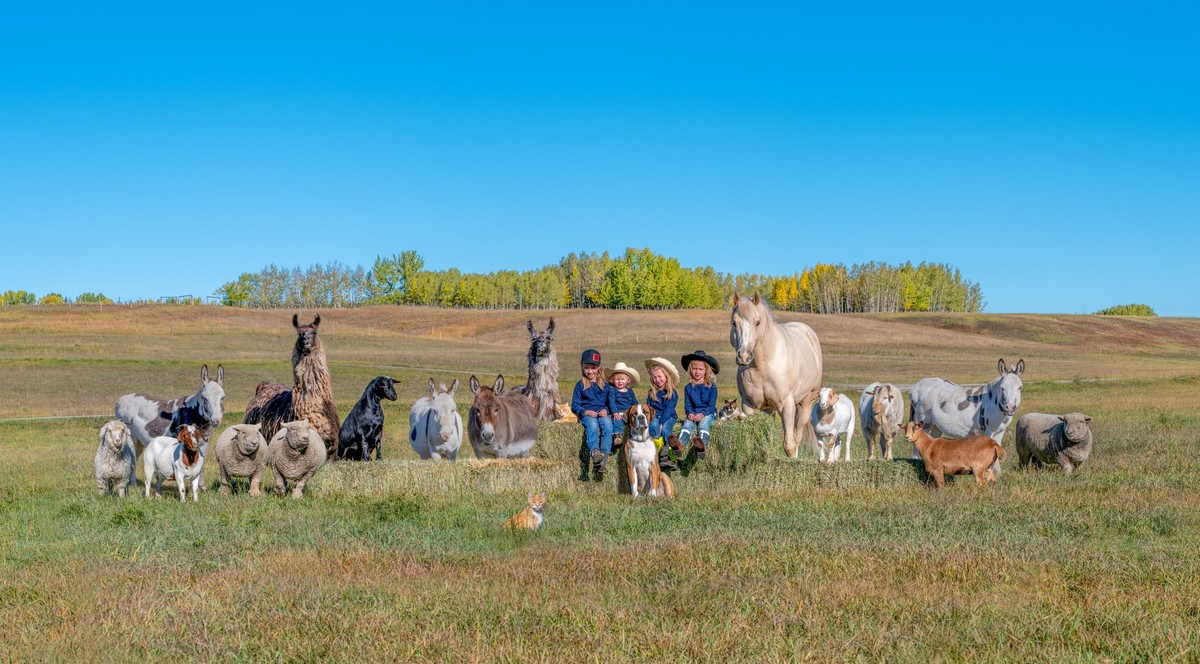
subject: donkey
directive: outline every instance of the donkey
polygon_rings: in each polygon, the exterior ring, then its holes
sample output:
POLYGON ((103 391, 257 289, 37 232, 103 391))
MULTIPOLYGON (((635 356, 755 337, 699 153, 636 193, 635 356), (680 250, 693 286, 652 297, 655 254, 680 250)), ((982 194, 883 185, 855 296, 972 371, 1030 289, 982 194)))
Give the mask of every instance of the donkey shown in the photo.
MULTIPOLYGON (((160 399, 140 393, 127 394, 119 398, 114 409, 115 417, 129 427, 135 442, 135 454, 140 456, 145 446, 156 437, 165 436, 175 437, 184 425, 193 425, 197 427, 206 445, 214 430, 221 425, 225 395, 223 387, 223 365, 218 365, 215 381, 210 381, 208 367, 206 363, 201 370, 201 386, 195 394, 173 399, 160 399)), ((130 479, 130 486, 137 487, 135 463, 130 479)))
POLYGON ((470 387, 475 397, 469 412, 468 425, 468 435, 477 458, 484 459, 527 457, 537 438, 537 426, 532 401, 515 391, 504 393, 504 378, 499 374, 492 388, 482 387, 475 376, 471 376, 470 387))
MULTIPOLYGON (((935 437, 962 438, 975 435, 987 435, 1003 446, 1002 438, 1021 402, 1022 376, 1025 366, 1022 358, 1010 369, 1001 357, 997 365, 999 376, 985 385, 967 388, 941 378, 926 378, 919 381, 910 389, 910 404, 909 421, 924 422, 925 430, 935 437)), ((999 474, 998 462, 992 472, 999 474)), ((914 459, 920 455, 914 446, 914 459)))
POLYGON ((409 417, 410 427, 409 438, 412 449, 423 459, 442 459, 455 460, 463 439, 463 426, 462 419, 458 412, 454 397, 459 384, 456 378, 448 389, 444 384, 436 385, 432 377, 429 380, 430 395, 419 399, 412 406, 409 417))
POLYGON ((557 406, 561 399, 557 383, 559 368, 556 351, 552 344, 555 321, 551 316, 547 329, 540 331, 536 330, 531 320, 526 324, 531 340, 530 347, 527 354, 528 366, 528 376, 526 385, 516 389, 533 401, 537 420, 554 421, 557 417, 557 406))

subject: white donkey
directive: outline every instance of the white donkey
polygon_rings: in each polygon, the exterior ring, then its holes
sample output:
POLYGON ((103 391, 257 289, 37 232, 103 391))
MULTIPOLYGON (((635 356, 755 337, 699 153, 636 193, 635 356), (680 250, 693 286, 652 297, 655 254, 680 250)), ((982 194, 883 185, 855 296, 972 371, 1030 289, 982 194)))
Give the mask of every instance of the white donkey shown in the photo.
POLYGON ((458 387, 458 379, 454 380, 448 390, 444 384, 437 386, 431 377, 429 383, 430 395, 417 400, 413 405, 410 412, 410 444, 414 451, 423 459, 442 459, 455 460, 463 439, 463 425, 461 416, 457 411, 454 395, 458 387))
POLYGON ((817 449, 820 461, 831 464, 837 461, 839 453, 844 450, 843 460, 850 461, 850 443, 855 427, 855 407, 850 398, 827 387, 822 387, 819 392, 818 402, 813 406, 812 417, 814 429, 818 440, 817 449))
MULTIPOLYGON (((940 378, 925 378, 914 384, 910 391, 910 422, 924 422, 924 429, 935 437, 962 438, 973 435, 987 435, 1001 445, 1003 436, 1020 404, 1024 366, 1023 358, 1010 369, 1001 357, 997 366, 999 376, 985 385, 967 388, 940 378)), ((998 462, 993 468, 994 473, 999 474, 998 462)), ((914 448, 913 458, 920 457, 914 448)))

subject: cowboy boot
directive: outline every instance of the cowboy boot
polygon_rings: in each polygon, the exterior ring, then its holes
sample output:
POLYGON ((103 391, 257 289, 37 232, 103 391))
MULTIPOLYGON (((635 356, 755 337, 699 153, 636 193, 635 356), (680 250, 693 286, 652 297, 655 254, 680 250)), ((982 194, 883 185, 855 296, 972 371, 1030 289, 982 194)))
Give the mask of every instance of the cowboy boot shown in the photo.
POLYGON ((661 471, 674 471, 678 469, 676 463, 671 458, 670 448, 664 445, 658 452, 658 462, 661 471))
POLYGON ((685 446, 676 435, 672 434, 668 436, 667 443, 671 449, 675 452, 678 458, 682 458, 686 452, 685 446))
POLYGON ((705 458, 706 446, 706 437, 701 435, 697 435, 693 443, 693 448, 696 452, 697 458, 701 460, 705 458))

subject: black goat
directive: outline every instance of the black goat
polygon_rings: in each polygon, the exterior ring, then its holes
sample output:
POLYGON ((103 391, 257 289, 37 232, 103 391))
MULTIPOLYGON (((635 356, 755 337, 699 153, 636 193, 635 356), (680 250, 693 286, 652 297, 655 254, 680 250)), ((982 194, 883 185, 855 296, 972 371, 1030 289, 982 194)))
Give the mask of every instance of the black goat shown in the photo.
POLYGON ((381 459, 381 442, 384 418, 383 409, 380 402, 383 397, 394 402, 397 398, 393 379, 387 376, 378 376, 371 381, 360 398, 342 423, 339 434, 338 458, 352 460, 370 460, 373 451, 376 460, 381 459))

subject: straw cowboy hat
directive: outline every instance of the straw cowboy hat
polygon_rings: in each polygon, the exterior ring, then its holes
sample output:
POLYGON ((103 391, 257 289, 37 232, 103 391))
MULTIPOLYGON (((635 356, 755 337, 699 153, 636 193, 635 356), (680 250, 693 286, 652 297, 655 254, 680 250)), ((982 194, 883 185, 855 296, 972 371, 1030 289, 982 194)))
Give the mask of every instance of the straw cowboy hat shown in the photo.
POLYGON ((702 350, 697 350, 692 353, 683 356, 681 360, 682 366, 686 369, 692 361, 698 360, 707 363, 712 369, 714 374, 719 374, 719 365, 716 359, 706 353, 702 350))
POLYGON ((674 380, 674 384, 678 385, 680 378, 678 371, 674 365, 667 359, 660 357, 655 357, 645 361, 645 365, 649 373, 654 366, 659 366, 667 373, 672 376, 674 380))
POLYGON ((621 372, 630 378, 630 382, 629 387, 635 387, 640 381, 640 375, 636 370, 628 366, 623 362, 617 362, 613 369, 605 369, 605 379, 610 383, 613 375, 621 372))

